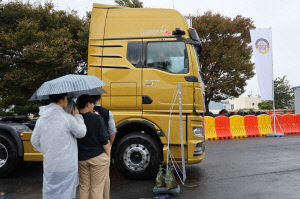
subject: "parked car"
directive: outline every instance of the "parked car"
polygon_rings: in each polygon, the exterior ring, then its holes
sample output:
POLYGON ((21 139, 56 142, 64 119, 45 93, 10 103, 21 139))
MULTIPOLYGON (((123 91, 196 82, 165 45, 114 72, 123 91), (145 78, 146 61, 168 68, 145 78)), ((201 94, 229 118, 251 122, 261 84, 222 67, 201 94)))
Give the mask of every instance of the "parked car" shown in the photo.
POLYGON ((17 166, 19 162, 23 159, 24 151, 24 147, 22 142, 21 135, 24 131, 25 132, 31 131, 28 126, 27 126, 23 124, 25 119, 26 119, 26 116, 11 116, 7 117, 5 116, 1 117, 0 115, 0 177, 2 177, 6 176, 12 172, 17 166))

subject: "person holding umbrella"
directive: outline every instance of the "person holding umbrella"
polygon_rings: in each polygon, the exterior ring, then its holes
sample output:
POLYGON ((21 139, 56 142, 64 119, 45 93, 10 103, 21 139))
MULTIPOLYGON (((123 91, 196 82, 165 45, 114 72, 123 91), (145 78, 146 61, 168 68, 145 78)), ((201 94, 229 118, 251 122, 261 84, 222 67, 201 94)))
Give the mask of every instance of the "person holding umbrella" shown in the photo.
POLYGON ((73 109, 73 116, 63 110, 68 107, 68 99, 75 98, 83 94, 102 95, 100 94, 107 92, 101 87, 107 85, 96 76, 69 74, 43 83, 39 89, 34 93, 30 99, 30 101, 50 99, 52 103, 49 105, 40 107, 40 117, 37 122, 34 131, 32 135, 31 142, 35 149, 43 153, 44 161, 43 190, 43 199, 67 199, 76 197, 76 188, 78 184, 78 150, 76 138, 83 138, 86 134, 87 130, 82 116, 76 108, 73 109))
POLYGON ((41 106, 39 112, 40 118, 38 119, 31 138, 31 142, 34 148, 43 154, 44 161, 43 164, 44 168, 43 179, 43 199, 68 199, 76 197, 76 188, 78 185, 78 151, 76 138, 83 138, 86 134, 86 128, 84 121, 77 108, 73 108, 73 115, 66 113, 63 109, 67 108, 68 102, 67 95, 69 94, 66 93, 60 94, 49 95, 49 98, 52 103, 46 106, 41 106))

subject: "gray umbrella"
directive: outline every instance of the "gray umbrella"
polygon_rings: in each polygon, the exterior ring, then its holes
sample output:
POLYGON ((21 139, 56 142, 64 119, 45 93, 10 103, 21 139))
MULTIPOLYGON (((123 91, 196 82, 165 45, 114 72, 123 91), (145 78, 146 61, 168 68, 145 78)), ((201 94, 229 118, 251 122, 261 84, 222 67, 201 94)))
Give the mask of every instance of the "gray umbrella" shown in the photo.
POLYGON ((67 75, 60 77, 50 81, 45 82, 32 96, 29 101, 40 100, 44 100, 49 99, 49 95, 55 94, 68 93, 68 98, 75 98, 83 94, 97 95, 101 95, 102 93, 106 93, 106 91, 102 88, 101 87, 107 85, 101 80, 96 76, 82 75, 67 75))

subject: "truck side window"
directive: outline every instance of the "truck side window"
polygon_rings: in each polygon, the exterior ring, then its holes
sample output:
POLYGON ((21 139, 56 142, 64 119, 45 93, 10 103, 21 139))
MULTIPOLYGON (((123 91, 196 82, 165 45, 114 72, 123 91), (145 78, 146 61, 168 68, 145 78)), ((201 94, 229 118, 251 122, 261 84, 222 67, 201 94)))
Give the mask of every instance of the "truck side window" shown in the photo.
POLYGON ((146 68, 152 68, 162 70, 170 73, 185 74, 189 72, 187 52, 185 43, 181 41, 177 41, 175 42, 149 42, 147 45, 147 63, 146 68))
POLYGON ((142 61, 141 63, 142 57, 142 42, 128 42, 127 51, 127 59, 131 64, 137 68, 141 68, 142 66, 142 61))

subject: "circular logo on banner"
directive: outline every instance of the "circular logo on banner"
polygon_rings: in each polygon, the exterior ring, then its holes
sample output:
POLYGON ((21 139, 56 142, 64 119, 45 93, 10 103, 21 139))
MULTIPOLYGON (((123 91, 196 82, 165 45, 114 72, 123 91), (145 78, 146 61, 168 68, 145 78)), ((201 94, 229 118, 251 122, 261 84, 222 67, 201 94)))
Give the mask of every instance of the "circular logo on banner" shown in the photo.
POLYGON ((255 44, 256 48, 261 54, 265 54, 268 53, 268 52, 270 48, 269 42, 265 39, 261 38, 257 40, 255 44))

